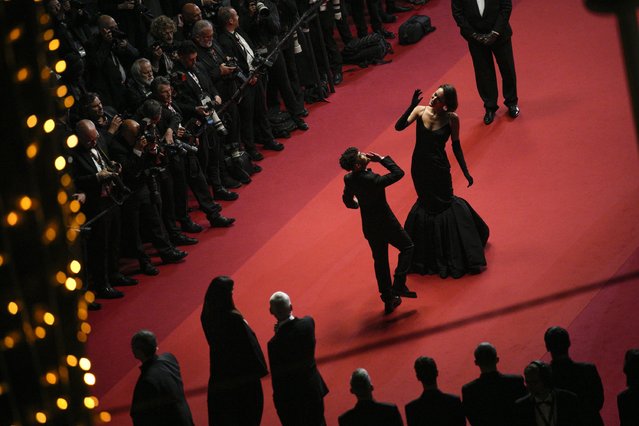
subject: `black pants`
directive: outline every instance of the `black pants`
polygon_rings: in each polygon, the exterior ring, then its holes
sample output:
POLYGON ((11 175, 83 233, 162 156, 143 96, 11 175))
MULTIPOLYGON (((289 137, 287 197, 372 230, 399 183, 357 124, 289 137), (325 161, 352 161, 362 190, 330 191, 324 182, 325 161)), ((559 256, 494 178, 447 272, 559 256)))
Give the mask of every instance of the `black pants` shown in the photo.
POLYGON ((375 31, 381 30, 382 26, 381 17, 381 7, 380 0, 351 0, 351 9, 353 20, 357 30, 357 34, 359 38, 365 37, 368 33, 364 15, 364 5, 366 2, 372 30, 375 31))
POLYGON ((95 290, 103 289, 109 282, 109 278, 118 273, 119 250, 120 240, 120 207, 114 206, 109 198, 101 198, 97 204, 99 206, 94 214, 87 213, 87 217, 91 219, 104 210, 109 210, 95 221, 91 226, 91 230, 82 234, 83 242, 86 246, 86 262, 87 266, 86 275, 91 277, 91 285, 90 289, 95 290))
POLYGON ((287 65, 284 57, 283 52, 279 52, 273 62, 273 66, 269 70, 268 89, 267 87, 269 100, 273 99, 270 103, 275 103, 274 100, 280 95, 283 101, 286 109, 291 115, 297 116, 302 113, 304 106, 293 90, 291 82, 288 73, 287 65))
POLYGON ((207 398, 209 422, 209 426, 260 426, 263 410, 263 389, 259 378, 248 383, 240 384, 234 386, 222 387, 216 385, 213 381, 209 380, 209 389, 207 398))
POLYGON ((497 63, 502 77, 502 88, 506 106, 515 106, 518 102, 514 61, 511 39, 504 41, 500 41, 490 46, 486 46, 474 41, 469 41, 468 43, 474 67, 476 83, 479 94, 483 101, 485 109, 493 111, 497 110, 498 90, 497 80, 494 59, 497 63))
POLYGON ((386 301, 391 294, 391 290, 393 286, 401 287, 405 285, 406 277, 411 264, 414 248, 414 244, 404 229, 398 224, 391 229, 384 230, 377 235, 367 237, 373 256, 375 273, 378 285, 378 289, 383 300, 386 301), (394 276, 394 284, 391 278, 388 251, 389 244, 393 246, 399 250, 398 261, 394 276))
POLYGON ((245 88, 242 100, 239 105, 240 118, 241 122, 241 139, 244 146, 247 151, 256 150, 255 144, 261 142, 268 142, 273 140, 273 137, 270 124, 267 117, 267 111, 265 95, 265 90, 262 80, 263 76, 260 76, 256 84, 252 86, 248 84, 245 88))

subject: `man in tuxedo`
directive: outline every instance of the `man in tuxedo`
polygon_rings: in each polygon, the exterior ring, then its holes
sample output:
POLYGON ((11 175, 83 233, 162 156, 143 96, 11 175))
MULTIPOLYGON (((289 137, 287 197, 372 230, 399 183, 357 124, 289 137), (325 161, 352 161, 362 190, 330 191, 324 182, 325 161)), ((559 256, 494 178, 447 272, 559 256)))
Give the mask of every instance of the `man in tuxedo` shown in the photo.
POLYGON ((270 313, 276 318, 275 333, 268 343, 269 364, 272 378, 274 404, 278 415, 283 426, 325 426, 323 397, 328 393, 328 389, 316 366, 315 355, 315 324, 313 318, 309 316, 297 318, 292 315, 293 308, 289 296, 282 292, 275 292, 270 299, 270 313))
POLYGON ((556 325, 547 329, 544 336, 545 345, 552 358, 551 364, 553 382, 556 387, 570 391, 576 394, 579 400, 581 419, 583 426, 603 426, 604 424, 599 412, 603 406, 604 400, 604 395, 602 382, 596 367, 594 364, 578 362, 573 361, 569 355, 570 340, 569 333, 563 328, 556 325))
POLYGON ((407 404, 405 408, 407 421, 407 426, 418 426, 422 425, 439 426, 465 426, 465 420, 461 401, 458 396, 442 392, 438 387, 437 382, 438 371, 434 359, 429 357, 421 356, 415 362, 414 366, 417 378, 422 384, 424 390, 421 396, 417 399, 407 404))
POLYGON ((406 285, 406 275, 409 269, 414 249, 413 242, 396 218, 386 200, 385 188, 398 181, 404 176, 404 172, 389 156, 383 157, 375 153, 362 153, 355 147, 349 147, 340 158, 340 166, 350 172, 344 176, 345 185, 342 199, 347 208, 354 209, 360 208, 364 235, 368 241, 372 251, 374 262, 375 273, 381 298, 385 305, 385 313, 390 314, 401 302, 400 296, 413 298, 417 296, 415 292, 411 292, 406 285), (398 262, 394 276, 394 282, 391 281, 388 253, 389 243, 399 250, 398 262), (387 175, 379 175, 366 168, 371 161, 378 162, 390 171, 387 175))
POLYGON ((495 347, 486 341, 478 345, 474 352, 475 363, 481 371, 480 377, 462 386, 462 397, 465 414, 472 426, 512 426, 514 422, 514 405, 516 400, 526 395, 526 390, 522 376, 503 374, 497 370, 499 359, 495 347))
POLYGON ((617 403, 620 422, 620 426, 631 426, 639 424, 639 349, 629 349, 625 355, 624 366, 623 370, 626 377, 626 382, 628 387, 617 396, 617 403))
POLYGON ((484 122, 487 126, 492 123, 497 109, 498 91, 496 74, 493 57, 497 62, 501 75, 504 100, 510 117, 516 118, 519 114, 515 67, 511 40, 512 30, 509 21, 512 8, 512 0, 452 0, 452 13, 463 37, 467 40, 474 67, 476 83, 479 94, 483 101, 485 110, 484 122))
POLYGON ((551 367, 542 361, 533 361, 523 370, 527 389, 529 394, 515 401, 515 425, 522 426, 575 426, 580 425, 577 396, 573 393, 562 389, 558 389, 553 386, 551 367))
POLYGON ((372 393, 374 389, 368 372, 362 368, 358 368, 352 374, 350 382, 350 392, 357 397, 357 403, 354 408, 341 415, 338 420, 339 426, 402 426, 403 424, 399 410, 395 404, 377 402, 373 398, 372 393))
POLYGON ((135 387, 130 412, 134 426, 193 426, 194 424, 190 410, 185 397, 183 383, 178 362, 174 355, 170 353, 157 354, 157 338, 150 330, 140 330, 132 337, 131 346, 134 357, 143 363, 140 367, 141 372, 135 387))

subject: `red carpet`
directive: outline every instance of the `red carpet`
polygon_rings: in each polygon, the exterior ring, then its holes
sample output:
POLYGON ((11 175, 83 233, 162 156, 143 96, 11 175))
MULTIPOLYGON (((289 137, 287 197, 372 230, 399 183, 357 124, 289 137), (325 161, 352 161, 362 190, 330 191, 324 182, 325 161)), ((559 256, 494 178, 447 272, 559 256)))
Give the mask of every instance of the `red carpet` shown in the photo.
MULTIPOLYGON (((235 300, 265 348, 274 322, 268 311, 268 298, 276 289, 290 293, 297 314, 316 317, 319 367, 331 391, 326 399, 327 424, 337 425, 337 416, 355 403, 348 391, 348 376, 357 366, 369 369, 378 399, 404 405, 420 393, 411 365, 418 355, 430 355, 439 363, 441 389, 454 393, 478 374, 471 353, 478 342, 488 340, 499 348, 502 371, 521 372, 528 361, 545 356, 542 334, 549 325, 563 325, 572 333, 574 359, 597 362, 606 389, 605 424, 617 425, 615 395, 625 386, 621 370, 624 351, 638 342, 636 301, 639 297, 639 170, 615 20, 588 14, 579 0, 557 2, 524 0, 515 2, 511 20, 522 113, 516 121, 508 118, 501 107, 492 126, 482 125, 483 108, 475 90, 470 57, 451 16, 449 0, 433 0, 418 11, 430 16, 438 29, 414 46, 396 46, 391 64, 345 73, 345 80, 328 104, 312 105, 308 122, 312 130, 284 141, 287 150, 268 156, 254 182, 240 190, 241 200, 225 206, 225 214, 238 218, 236 226, 227 230, 206 230, 184 264, 163 266, 157 278, 142 277, 140 285, 126 290, 126 299, 104 303, 103 310, 93 314, 89 351, 98 380, 95 388, 103 409, 113 412, 113 424, 129 425, 128 407, 138 370, 128 346, 130 335, 141 327, 156 331, 162 351, 171 351, 179 358, 196 425, 206 424, 206 385, 208 378, 208 350, 199 323, 200 304, 210 279, 219 274, 232 275, 236 282, 235 300), (419 293, 419 299, 405 301, 394 315, 385 318, 377 295, 370 252, 361 232, 360 215, 341 204, 342 174, 336 158, 350 144, 391 156, 408 171, 415 129, 397 133, 392 127, 418 87, 428 96, 442 82, 454 83, 460 96, 461 140, 475 185, 468 190, 455 163, 452 178, 457 194, 468 200, 491 228, 486 273, 457 280, 410 276, 408 285, 419 293)), ((416 198, 409 176, 388 190, 389 201, 402 221, 416 198)), ((266 379, 264 425, 278 425, 271 398, 270 380, 266 379)))

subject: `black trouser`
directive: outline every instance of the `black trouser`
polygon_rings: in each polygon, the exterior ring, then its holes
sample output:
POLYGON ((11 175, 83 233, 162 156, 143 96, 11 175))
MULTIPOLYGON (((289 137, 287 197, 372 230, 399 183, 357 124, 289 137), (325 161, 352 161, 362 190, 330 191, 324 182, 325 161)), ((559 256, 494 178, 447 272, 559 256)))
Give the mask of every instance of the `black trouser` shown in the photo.
POLYGON ((184 165, 182 156, 178 154, 174 154, 169 156, 169 162, 167 166, 167 172, 161 183, 162 211, 163 225, 171 238, 181 233, 177 224, 177 220, 186 216, 186 207, 178 206, 178 200, 180 203, 187 198, 186 180, 184 170, 184 165))
POLYGON ((515 70, 511 39, 505 41, 501 41, 490 46, 486 46, 474 41, 469 41, 468 43, 474 67, 476 83, 479 94, 483 101, 485 109, 493 111, 497 110, 498 90, 497 80, 493 57, 497 63, 502 77, 502 88, 505 101, 505 105, 510 106, 516 105, 518 101, 515 70))
POLYGON ((207 397, 209 421, 209 426, 260 426, 263 411, 263 391, 260 379, 256 379, 247 383, 239 384, 232 386, 216 386, 214 380, 209 379, 209 389, 207 397))
POLYGON ((319 32, 314 20, 309 23, 311 39, 313 44, 313 49, 320 74, 328 74, 329 69, 333 75, 342 71, 342 67, 343 61, 333 35, 335 25, 334 14, 332 10, 327 9, 318 13, 320 28, 319 32), (328 59, 328 64, 326 64, 323 56, 320 37, 325 47, 328 59))
POLYGON ((268 142, 273 140, 271 127, 266 114, 267 111, 262 76, 260 76, 254 86, 247 85, 244 90, 242 100, 239 105, 241 124, 240 134, 242 142, 246 150, 250 151, 256 149, 256 142, 268 142))
POLYGON ((211 220, 219 216, 219 213, 221 209, 220 205, 215 202, 211 194, 206 178, 196 155, 192 153, 188 153, 185 159, 186 180, 199 205, 201 210, 205 213, 208 219, 211 220))
POLYGON ((92 278, 91 290, 99 290, 105 288, 109 282, 109 278, 118 273, 119 250, 120 240, 120 207, 113 205, 110 198, 101 198, 97 204, 97 211, 92 214, 88 215, 90 219, 105 210, 109 210, 90 225, 90 231, 83 231, 82 237, 86 239, 82 242, 86 245, 87 276, 92 278))
POLYGON ((367 237, 372 253, 374 261, 374 267, 379 291, 383 300, 386 302, 391 295, 391 290, 393 286, 400 287, 404 286, 406 281, 406 276, 409 270, 411 264, 414 248, 414 244, 404 229, 398 224, 391 229, 384 230, 378 235, 370 235, 367 237), (394 284, 391 278, 388 251, 389 244, 393 246, 399 250, 398 261, 394 276, 394 284))
POLYGON ((292 115, 296 116, 302 113, 304 106, 302 102, 297 98, 292 86, 288 73, 286 62, 282 52, 280 52, 273 61, 273 65, 269 70, 268 88, 267 89, 269 93, 269 99, 277 99, 278 92, 281 97, 288 112, 292 115))
MULTIPOLYGON (((364 0, 351 0, 351 8, 353 20, 357 30, 357 34, 359 38, 365 37, 368 33, 364 15, 364 0)), ((382 24, 380 15, 381 11, 381 7, 380 0, 366 0, 366 6, 367 6, 372 30, 377 31, 381 30, 382 24)))

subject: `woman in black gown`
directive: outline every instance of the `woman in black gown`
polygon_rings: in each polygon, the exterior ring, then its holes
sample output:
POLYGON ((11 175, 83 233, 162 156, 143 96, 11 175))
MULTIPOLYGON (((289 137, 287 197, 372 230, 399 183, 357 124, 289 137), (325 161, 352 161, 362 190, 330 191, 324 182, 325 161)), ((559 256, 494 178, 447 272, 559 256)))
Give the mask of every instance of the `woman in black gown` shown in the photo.
POLYGON ((201 316, 201 322, 210 350, 210 375, 208 387, 208 405, 209 425, 222 426, 260 426, 263 409, 263 393, 260 378, 268 374, 264 356, 254 333, 239 311, 235 307, 232 296, 234 282, 229 276, 220 276, 213 279, 207 291, 201 316))
POLYGON ((411 174, 418 197, 407 218, 405 228, 416 246, 410 271, 422 274, 438 274, 443 278, 450 276, 458 278, 467 273, 479 273, 486 265, 484 250, 489 234, 488 226, 464 199, 454 196, 449 162, 445 150, 446 141, 451 138, 454 155, 468 182, 469 188, 473 183, 473 179, 469 172, 465 162, 459 139, 459 118, 455 112, 458 102, 455 88, 448 84, 443 84, 433 94, 428 105, 418 105, 422 99, 420 90, 415 90, 411 104, 394 127, 400 132, 416 120, 416 143, 412 158, 411 174))

